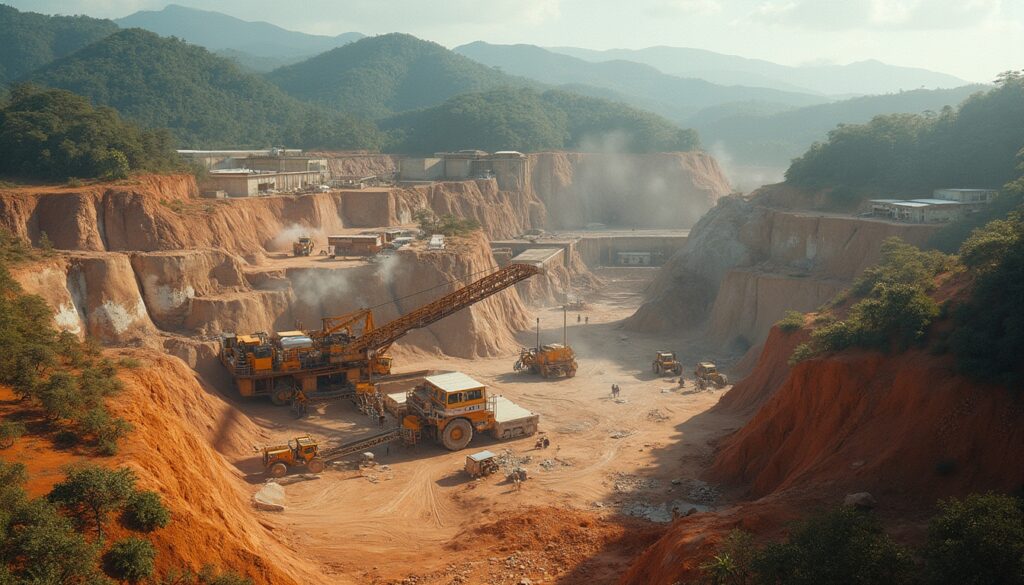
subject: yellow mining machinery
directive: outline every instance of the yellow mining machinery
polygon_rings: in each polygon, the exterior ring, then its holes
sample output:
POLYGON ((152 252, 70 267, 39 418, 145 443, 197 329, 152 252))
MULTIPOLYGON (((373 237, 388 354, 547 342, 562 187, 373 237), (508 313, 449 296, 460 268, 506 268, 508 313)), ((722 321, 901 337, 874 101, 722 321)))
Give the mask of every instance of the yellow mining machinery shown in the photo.
POLYGON ((372 382, 390 381, 402 376, 391 376, 392 359, 387 353, 392 344, 410 331, 427 326, 539 273, 541 269, 535 265, 518 263, 509 265, 379 327, 374 321, 372 309, 362 309, 345 315, 323 319, 321 329, 313 331, 287 331, 270 334, 263 332, 246 335, 222 333, 219 358, 235 379, 239 392, 243 396, 269 396, 275 404, 286 404, 300 391, 308 398, 333 397, 373 391, 372 382))

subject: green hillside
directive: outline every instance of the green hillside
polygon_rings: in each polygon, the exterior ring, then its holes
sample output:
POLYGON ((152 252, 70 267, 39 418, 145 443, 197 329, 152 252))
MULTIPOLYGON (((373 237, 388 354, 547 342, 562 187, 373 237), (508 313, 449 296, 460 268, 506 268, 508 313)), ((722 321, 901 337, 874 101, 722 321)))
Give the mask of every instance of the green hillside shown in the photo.
POLYGON ((111 21, 80 16, 50 16, 29 12, 22 12, 9 6, 0 4, 0 37, 3 48, 0 52, 0 85, 5 85, 33 70, 54 60, 67 55, 118 30, 118 26, 111 21))
POLYGON ((394 140, 392 149, 399 152, 418 153, 475 148, 487 150, 507 150, 534 151, 557 149, 606 150, 610 149, 631 152, 692 150, 700 145, 695 131, 679 128, 664 118, 617 103, 554 90, 541 93, 528 87, 459 95, 436 107, 397 115, 382 122, 382 127, 390 131, 394 140))
POLYGON ((368 38, 334 49, 302 62, 275 70, 266 77, 294 97, 367 118, 378 119, 397 113, 437 105, 458 94, 482 91, 505 86, 522 86, 531 83, 507 75, 448 50, 440 45, 405 34, 389 34, 368 38))
POLYGON ((379 133, 371 124, 299 102, 262 78, 242 71, 237 65, 204 49, 138 29, 127 29, 112 35, 73 54, 45 66, 31 75, 28 80, 43 85, 66 89, 87 97, 97 104, 113 107, 126 117, 148 128, 168 128, 182 147, 202 148, 256 146, 283 144, 307 147, 374 148, 380 145, 379 133))
POLYGON ((837 196, 855 198, 872 193, 920 195, 942 187, 998 188, 1016 177, 1017 157, 1024 147, 1024 75, 1018 72, 1005 75, 994 90, 973 95, 956 108, 948 107, 935 114, 893 114, 876 117, 866 124, 840 126, 829 133, 827 142, 817 143, 791 165, 786 174, 787 182, 810 188, 842 186, 837 196))
POLYGON ((825 139, 828 132, 840 124, 864 123, 876 115, 894 113, 921 113, 927 111, 940 111, 945 106, 958 104, 973 93, 983 90, 986 86, 975 85, 945 90, 917 90, 887 95, 861 97, 837 102, 775 112, 758 111, 753 105, 747 113, 738 107, 729 112, 724 107, 708 108, 693 116, 687 123, 698 130, 708 146, 721 149, 739 164, 776 166, 785 168, 793 158, 801 155, 813 142, 825 139))

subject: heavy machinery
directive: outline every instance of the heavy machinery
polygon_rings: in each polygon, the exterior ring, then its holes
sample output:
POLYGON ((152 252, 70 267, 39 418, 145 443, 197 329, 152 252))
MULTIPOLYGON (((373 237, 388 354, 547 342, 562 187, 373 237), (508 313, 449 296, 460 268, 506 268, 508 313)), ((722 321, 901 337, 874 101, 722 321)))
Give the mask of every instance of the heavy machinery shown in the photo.
POLYGON ((311 237, 305 236, 297 238, 293 244, 293 253, 295 257, 305 256, 309 256, 312 254, 314 243, 311 237))
POLYGON ((408 444, 414 444, 425 438, 431 438, 453 451, 461 450, 469 444, 475 433, 486 432, 499 439, 509 439, 533 435, 537 431, 539 416, 519 406, 500 395, 490 395, 483 384, 458 371, 424 377, 424 383, 407 393, 389 394, 386 398, 388 408, 402 419, 402 438, 408 444))
POLYGON ((562 344, 547 344, 532 348, 522 348, 518 359, 514 366, 515 371, 524 371, 534 374, 538 374, 545 378, 574 377, 578 365, 575 359, 575 353, 571 348, 562 344))
POLYGON ((304 435, 291 440, 285 445, 268 446, 262 449, 263 464, 266 472, 273 477, 282 477, 291 469, 304 466, 310 473, 318 473, 323 471, 325 464, 323 459, 319 457, 319 446, 310 436, 304 435))
POLYGON ((682 375, 682 366, 676 357, 676 352, 664 351, 658 350, 652 364, 652 370, 655 374, 660 376, 667 375, 682 375))
POLYGON ((720 389, 725 387, 728 383, 727 377, 719 372, 718 372, 715 364, 711 362, 699 362, 694 373, 697 385, 700 390, 704 390, 712 387, 720 389))
POLYGON ((518 359, 514 365, 514 370, 518 372, 527 372, 547 378, 574 377, 578 366, 573 349, 567 343, 567 309, 563 305, 563 344, 549 344, 541 345, 540 340, 540 319, 537 317, 536 346, 531 348, 522 348, 518 359))
POLYGON ((410 331, 427 326, 541 272, 540 267, 530 264, 514 263, 504 267, 436 300, 378 327, 375 323, 372 309, 361 309, 345 315, 323 319, 321 329, 313 331, 288 331, 271 334, 261 332, 248 335, 221 334, 219 359, 232 375, 242 396, 269 396, 275 404, 287 404, 299 389, 310 399, 355 394, 373 390, 372 381, 391 381, 392 358, 386 353, 392 344, 410 331))

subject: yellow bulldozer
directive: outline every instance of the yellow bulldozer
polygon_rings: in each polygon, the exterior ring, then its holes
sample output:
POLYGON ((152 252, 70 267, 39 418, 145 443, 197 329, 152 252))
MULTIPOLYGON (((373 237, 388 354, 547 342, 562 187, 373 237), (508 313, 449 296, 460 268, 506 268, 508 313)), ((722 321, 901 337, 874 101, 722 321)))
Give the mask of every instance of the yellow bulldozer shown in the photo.
POLYGON ((676 352, 662 351, 658 350, 652 364, 652 370, 655 374, 660 376, 669 375, 682 375, 682 366, 676 357, 676 352))
POLYGON ((728 380, 726 376, 717 371, 716 365, 711 362, 699 362, 694 373, 697 385, 700 390, 705 390, 712 387, 720 389, 728 385, 728 380))
POLYGON ((573 349, 563 344, 547 344, 538 347, 521 349, 520 355, 514 366, 515 370, 538 374, 545 378, 574 377, 578 366, 573 349))
POLYGON ((325 463, 319 456, 319 444, 308 435, 304 435, 291 440, 285 445, 266 446, 262 449, 263 465, 266 472, 271 476, 277 478, 282 477, 294 468, 305 467, 310 473, 319 473, 323 471, 325 463))
POLYGON ((314 243, 311 237, 303 236, 296 239, 293 243, 293 253, 295 257, 305 256, 309 256, 313 253, 314 243))

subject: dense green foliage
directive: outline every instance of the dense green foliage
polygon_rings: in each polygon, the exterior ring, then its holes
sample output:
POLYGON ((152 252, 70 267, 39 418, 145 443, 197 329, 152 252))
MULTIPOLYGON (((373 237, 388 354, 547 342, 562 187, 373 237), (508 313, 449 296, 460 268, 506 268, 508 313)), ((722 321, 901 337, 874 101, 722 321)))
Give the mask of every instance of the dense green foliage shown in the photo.
POLYGON ((27 73, 56 59, 71 53, 118 30, 118 26, 111 21, 81 16, 51 16, 29 12, 22 12, 12 7, 0 4, 0 37, 3 41, 3 49, 0 53, 0 86, 10 83, 27 73))
POLYGON ((751 534, 735 530, 724 540, 716 555, 701 566, 702 583, 714 585, 814 585, 826 583, 907 585, 924 583, 935 585, 1024 585, 1024 511, 1020 500, 1003 495, 989 494, 940 501, 938 513, 930 520, 927 543, 918 551, 905 549, 891 539, 872 515, 847 506, 812 515, 792 527, 786 540, 757 547, 751 534))
POLYGON ((136 537, 128 537, 113 544, 104 556, 104 562, 111 574, 130 583, 137 583, 153 574, 156 551, 152 544, 147 540, 136 537))
POLYGON ((440 45, 405 34, 394 33, 367 38, 336 48, 294 65, 283 67, 268 74, 267 78, 292 96, 366 118, 377 119, 396 113, 437 105, 456 95, 508 86, 522 86, 531 82, 509 76, 450 51, 440 45))
POLYGON ((605 150, 632 152, 693 150, 700 144, 693 130, 684 130, 657 116, 616 103, 552 90, 542 93, 527 88, 507 89, 459 95, 436 107, 398 115, 382 122, 382 127, 391 131, 395 141, 393 151, 420 153, 465 149, 538 151, 556 149, 605 150))
POLYGON ((801 329, 804 324, 804 315, 798 311, 789 310, 786 313, 782 319, 775 323, 782 331, 789 332, 795 331, 801 329))
POLYGON ((428 208, 420 208, 414 212, 413 217, 422 232, 427 235, 439 234, 451 237, 456 236, 464 236, 481 229, 481 224, 473 218, 461 218, 451 214, 439 216, 428 208))
POLYGON ((874 517, 851 507, 842 507, 813 515, 793 526, 788 538, 784 542, 771 543, 760 549, 755 548, 751 536, 738 531, 729 536, 714 559, 701 567, 706 582, 716 585, 760 585, 764 584, 813 585, 836 583, 872 585, 881 583, 894 584, 907 582, 912 565, 909 553, 886 535, 874 517))
POLYGON ((146 490, 141 490, 134 493, 129 500, 125 508, 125 519, 130 526, 137 530, 148 532, 165 527, 170 523, 170 513, 164 505, 159 494, 155 492, 146 490))
POLYGON ((927 544, 923 552, 928 570, 926 576, 928 582, 937 585, 1024 585, 1024 512, 1021 501, 1008 496, 988 494, 984 495, 971 495, 961 501, 955 498, 939 502, 939 513, 930 521, 927 544))
POLYGON ((54 427, 73 437, 88 436, 102 454, 112 454, 116 449, 118 439, 131 429, 129 424, 106 411, 105 399, 122 390, 114 364, 101 356, 97 347, 88 343, 81 343, 73 334, 55 331, 52 324, 52 312, 42 298, 24 293, 7 269, 7 264, 31 259, 35 253, 27 244, 7 232, 0 230, 0 343, 6 350, 0 355, 0 383, 10 385, 16 394, 42 407, 54 427))
POLYGON ((231 61, 174 38, 164 38, 135 28, 118 32, 34 72, 29 79, 39 84, 66 89, 87 97, 95 103, 116 108, 124 117, 150 128, 168 128, 183 148, 263 146, 285 144, 303 147, 376 148, 380 143, 378 132, 371 124, 300 102, 290 97, 262 78, 242 71, 231 61))
POLYGON ((827 143, 816 143, 802 156, 794 161, 786 173, 787 182, 809 188, 846 186, 858 194, 876 193, 926 195, 936 188, 951 187, 997 188, 1015 177, 1015 158, 1024 146, 1024 76, 1019 72, 1009 72, 1000 76, 996 89, 973 95, 956 109, 947 107, 935 115, 898 114, 879 116, 862 125, 842 125, 830 132, 827 143))
MULTIPOLYGON (((977 230, 965 241, 960 250, 961 260, 975 279, 973 288, 967 301, 957 308, 955 315, 956 326, 950 338, 950 347, 956 356, 960 370, 978 379, 1002 383, 1018 389, 1024 381, 1024 306, 1024 214, 1017 211, 1004 220, 996 220, 977 230)), ((1024 190, 1024 178, 1016 182, 1024 190)))
POLYGON ((54 486, 48 498, 53 503, 60 505, 81 525, 95 527, 98 537, 103 538, 103 528, 110 513, 124 507, 133 495, 136 478, 133 472, 126 468, 114 470, 92 464, 84 464, 67 469, 67 478, 54 486))
POLYGON ((27 476, 23 465, 0 461, 0 581, 6 584, 53 583, 82 584, 99 582, 102 576, 97 567, 98 548, 76 531, 72 522, 44 499, 29 500, 23 488, 27 476))
POLYGON ((19 86, 12 91, 8 102, 0 107, 0 174, 59 180, 65 180, 70 177, 116 179, 126 178, 130 172, 140 170, 158 171, 176 168, 179 159, 170 146, 170 136, 164 131, 146 131, 124 121, 112 108, 93 108, 86 99, 64 90, 44 90, 30 86, 19 86))
POLYGON ((894 343, 898 349, 904 349, 923 338, 926 328, 939 314, 939 307, 927 293, 934 287, 933 278, 953 266, 953 259, 936 251, 923 251, 896 238, 891 238, 882 244, 882 261, 864 272, 855 282, 849 293, 860 300, 851 306, 845 319, 827 321, 812 331, 811 340, 796 347, 789 363, 795 363, 824 352, 838 351, 851 347, 889 349, 894 343))

